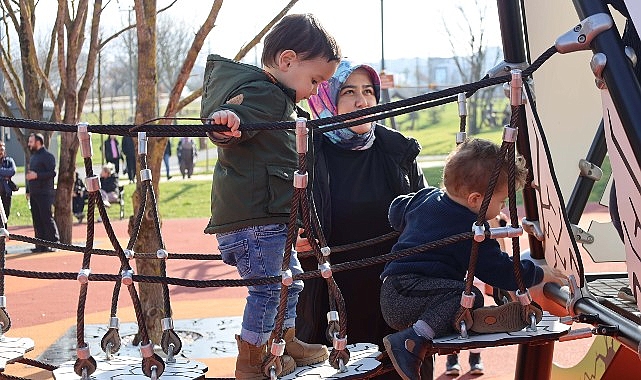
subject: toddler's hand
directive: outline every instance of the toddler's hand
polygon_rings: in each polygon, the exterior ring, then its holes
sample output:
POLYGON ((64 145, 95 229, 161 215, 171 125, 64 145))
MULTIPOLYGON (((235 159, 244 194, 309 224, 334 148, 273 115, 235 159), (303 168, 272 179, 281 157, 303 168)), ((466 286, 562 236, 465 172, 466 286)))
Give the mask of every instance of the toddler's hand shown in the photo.
POLYGON ((213 113, 210 117, 212 124, 225 125, 231 130, 218 132, 219 133, 229 137, 240 137, 242 132, 238 130, 240 124, 240 120, 238 116, 233 112, 229 110, 221 110, 213 113))
POLYGON ((544 284, 548 282, 556 283, 560 285, 560 286, 564 286, 568 284, 568 278, 560 269, 556 268, 546 265, 540 265, 544 272, 544 277, 542 283, 544 284))

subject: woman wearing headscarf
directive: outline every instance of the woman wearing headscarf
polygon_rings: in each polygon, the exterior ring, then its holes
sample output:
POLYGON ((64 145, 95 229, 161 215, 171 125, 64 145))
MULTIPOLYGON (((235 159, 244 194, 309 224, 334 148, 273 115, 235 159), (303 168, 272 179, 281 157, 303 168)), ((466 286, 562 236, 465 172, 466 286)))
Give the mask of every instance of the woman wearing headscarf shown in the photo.
MULTIPOLYGON (((368 122, 360 125, 330 131, 314 136, 312 191, 317 213, 329 247, 358 242, 381 236, 393 231, 388 220, 389 205, 396 196, 416 191, 425 187, 424 177, 415 160, 421 148, 416 140, 375 122, 368 122)), ((378 344, 383 350, 382 337, 394 331, 384 322, 380 309, 380 275, 385 264, 381 264, 333 274, 345 300, 347 315, 348 343, 368 342, 378 344)), ((365 64, 354 65, 342 60, 334 76, 319 85, 318 94, 308 100, 314 118, 322 118, 346 113, 377 105, 380 99, 380 78, 373 68, 365 64)), ((328 290, 324 279, 316 278, 305 281, 305 288, 299 296, 296 325, 297 337, 307 342, 327 343, 326 330, 328 325, 326 315, 329 310, 328 290)), ((391 239, 377 244, 332 254, 330 260, 333 265, 389 253, 396 239, 391 239)), ((317 261, 313 257, 300 261, 306 271, 317 269, 317 261)), ((305 239, 298 239, 297 248, 298 252, 311 250, 305 239)), ((388 378, 398 378, 392 370, 388 378)))

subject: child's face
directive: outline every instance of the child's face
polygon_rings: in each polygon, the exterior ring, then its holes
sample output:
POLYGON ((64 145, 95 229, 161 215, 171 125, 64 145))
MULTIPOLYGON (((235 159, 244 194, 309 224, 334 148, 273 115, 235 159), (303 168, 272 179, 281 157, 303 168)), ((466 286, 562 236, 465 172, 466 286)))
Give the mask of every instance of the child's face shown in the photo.
POLYGON ((508 195, 508 190, 506 185, 501 188, 495 188, 494 193, 490 201, 486 214, 486 219, 490 219, 496 217, 501 211, 505 206, 508 195))
POLYGON ((321 82, 327 80, 333 75, 337 68, 339 62, 335 61, 327 62, 327 58, 318 58, 301 60, 296 57, 289 62, 289 64, 278 72, 277 79, 286 86, 295 90, 296 102, 307 99, 312 95, 317 94, 318 86, 321 82))

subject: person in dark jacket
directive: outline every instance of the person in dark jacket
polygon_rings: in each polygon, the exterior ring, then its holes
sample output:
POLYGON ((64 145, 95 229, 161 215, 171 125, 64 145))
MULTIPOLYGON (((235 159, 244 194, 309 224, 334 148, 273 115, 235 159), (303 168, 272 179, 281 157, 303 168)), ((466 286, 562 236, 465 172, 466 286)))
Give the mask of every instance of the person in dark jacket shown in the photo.
MULTIPOLYGON (((240 123, 294 121, 298 109, 296 103, 316 93, 318 84, 332 76, 340 60, 340 52, 333 38, 322 27, 316 18, 309 14, 290 14, 281 19, 265 37, 261 68, 233 61, 212 54, 208 57, 205 72, 204 91, 201 106, 201 117, 208 122, 228 126, 229 132, 209 132, 209 138, 217 145, 218 157, 214 170, 211 203, 212 215, 205 233, 215 233, 223 261, 235 266, 243 279, 253 279, 280 275, 286 245, 293 189, 293 179, 297 164, 295 134, 292 129, 239 131, 240 123)), ((239 351, 235 373, 236 379, 264 378, 261 365, 268 352, 266 345, 274 330, 281 283, 264 285, 250 286, 243 317, 241 335, 236 337, 239 351)), ((299 279, 288 286, 283 328, 286 355, 281 357, 282 370, 279 376, 291 373, 297 365, 306 365, 325 361, 329 356, 326 345, 312 345, 299 341, 295 336, 296 303, 303 284, 299 279)), ((288 264, 293 276, 302 272, 296 253, 290 249, 291 257, 288 264)))
POLYGON ((128 177, 130 183, 134 183, 136 175, 136 153, 135 144, 132 137, 128 135, 124 135, 122 139, 122 152, 125 158, 125 162, 126 166, 125 170, 128 177))
MULTIPOLYGON (((421 148, 418 142, 378 123, 365 124, 327 132, 315 138, 312 193, 324 235, 330 247, 362 241, 392 232, 387 217, 388 206, 396 196, 425 188, 424 177, 415 160, 421 148)), ((380 310, 380 277, 384 264, 380 264, 332 274, 344 297, 347 314, 347 335, 349 343, 366 342, 378 344, 382 348, 382 337, 394 331, 385 323, 380 310)), ((367 65, 355 65, 343 60, 330 80, 321 84, 318 94, 309 98, 309 105, 314 117, 329 117, 377 105, 380 99, 380 78, 374 69, 367 65)), ((298 337, 303 340, 316 343, 327 342, 326 331, 328 325, 326 314, 330 310, 327 286, 323 278, 308 279, 299 297, 296 326, 298 337)), ((395 238, 377 244, 330 254, 331 265, 382 255, 390 252, 395 238)), ((315 257, 300 260, 305 271, 316 270, 318 263, 315 257)), ((298 252, 310 250, 307 240, 300 238, 296 248, 298 252)), ((394 372, 377 378, 398 378, 394 372)))
POLYGON ((72 205, 72 211, 74 215, 77 219, 80 224, 85 216, 84 209, 85 203, 88 198, 87 190, 83 180, 77 171, 75 174, 75 179, 73 188, 72 205))
POLYGON ((187 176, 187 178, 191 178, 194 170, 194 166, 197 155, 197 150, 195 141, 190 137, 182 137, 179 141, 177 145, 177 158, 179 162, 179 169, 183 179, 187 176))
MULTIPOLYGON (((169 180, 173 177, 170 175, 170 166, 171 148, 172 150, 171 143, 171 139, 168 138, 163 156, 163 162, 165 166, 166 172, 166 176, 167 180, 169 180)), ((192 171, 193 173, 193 169, 192 167, 192 171)))
MULTIPOLYGON (((466 278, 473 246, 472 239, 466 239, 388 262, 383 271, 380 303, 383 316, 390 326, 399 331, 385 337, 383 341, 395 369, 405 379, 421 379, 419 372, 424 357, 431 347, 431 340, 455 333, 455 317, 461 308, 462 294, 466 289, 466 278)), ((471 139, 459 144, 446 160, 443 173, 443 189, 429 187, 414 193, 397 197, 389 207, 389 220, 393 228, 401 233, 392 253, 469 231, 478 218, 485 196, 489 179, 494 171, 501 153, 500 147, 487 140, 471 139)), ((483 307, 483 294, 476 286, 472 286, 469 301, 473 322, 469 329, 477 333, 507 332, 520 330, 530 324, 522 318, 523 309, 520 303, 513 302, 492 308, 476 310, 483 307)), ((485 283, 498 288, 512 291, 519 289, 514 271, 515 264, 510 256, 501 250, 496 239, 487 238, 478 244, 478 259, 475 269, 475 276, 485 283)), ((515 164, 514 175, 517 187, 523 186, 528 172, 521 161, 510 162, 510 158, 503 156, 500 173, 484 215, 486 219, 495 218, 504 206, 508 193, 508 169, 515 164)), ((548 282, 562 283, 561 272, 546 265, 538 266, 530 260, 520 260, 521 281, 527 288, 548 282)), ((540 321, 541 309, 531 304, 530 309, 540 321)))
POLYGON ((109 135, 107 140, 104 142, 103 149, 104 158, 107 163, 113 163, 116 173, 119 173, 120 164, 120 160, 122 160, 122 153, 120 149, 120 145, 115 135, 109 135))
MULTIPOLYGON (((57 226, 52 214, 52 210, 55 196, 54 183, 54 177, 56 176, 55 165, 55 157, 44 146, 44 136, 39 133, 32 133, 28 139, 28 146, 31 151, 31 155, 28 170, 24 176, 27 181, 27 196, 30 204, 35 237, 46 241, 59 242, 59 235, 57 226)), ((56 250, 42 245, 37 245, 31 252, 51 252, 56 250)))
POLYGON ((13 159, 6 155, 6 147, 4 142, 0 140, 0 196, 5 212, 6 217, 8 218, 10 214, 11 208, 12 195, 13 191, 17 190, 17 186, 13 183, 12 178, 16 172, 16 165, 13 159))

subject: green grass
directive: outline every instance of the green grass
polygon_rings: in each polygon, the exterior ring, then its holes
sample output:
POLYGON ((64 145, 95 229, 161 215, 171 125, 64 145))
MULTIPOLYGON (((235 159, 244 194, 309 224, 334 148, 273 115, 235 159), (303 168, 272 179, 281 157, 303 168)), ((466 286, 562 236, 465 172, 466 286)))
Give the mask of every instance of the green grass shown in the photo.
MULTIPOLYGON (((210 210, 210 202, 211 180, 178 180, 178 181, 160 182, 159 194, 155 194, 159 200, 159 213, 162 218, 191 218, 208 217, 211 215, 210 210)), ((9 225, 32 225, 31 215, 25 196, 22 194, 13 196, 11 214, 9 218, 9 225)), ((127 184, 125 187, 125 219, 134 214, 131 196, 135 188, 135 184, 127 184)), ((114 204, 107 210, 111 220, 119 220, 119 205, 114 204)))
MULTIPOLYGON (((459 118, 456 104, 452 103, 419 112, 413 130, 409 130, 410 122, 408 114, 395 118, 397 127, 404 135, 416 138, 422 146, 422 155, 447 155, 455 146, 455 137, 459 127, 459 118)), ((210 198, 211 180, 175 180, 177 181, 161 182, 158 197, 160 201, 159 209, 161 217, 168 218, 210 217, 210 198)), ((12 213, 9 221, 9 225, 31 225, 31 217, 24 194, 13 196, 12 213)), ((590 197, 591 202, 599 201, 606 185, 611 171, 607 158, 603 166, 604 179, 596 183, 590 197)), ((433 186, 441 186, 442 167, 423 168, 427 182, 433 186)), ((502 128, 484 128, 477 136, 501 144, 502 128)), ((211 173, 215 162, 213 156, 206 161, 201 150, 201 156, 195 166, 197 174, 211 173)), ((125 217, 133 214, 131 195, 136 187, 128 183, 125 187, 125 217)), ((93 133, 92 138, 95 162, 101 162, 101 137, 106 140, 107 136, 93 133)), ((125 113, 113 113, 114 123, 127 123, 125 113)), ((117 204, 107 210, 111 219, 117 220, 119 211, 117 204)), ((190 117, 199 116, 197 107, 184 112, 181 116, 190 117)), ((89 114, 84 120, 94 124, 98 123, 96 115, 89 114)), ((76 166, 81 169, 84 165, 82 158, 78 155, 76 166)), ((178 138, 172 138, 172 149, 177 146, 178 138)), ((112 123, 111 116, 103 119, 105 123, 112 123)), ((179 121, 178 124, 190 124, 194 121, 179 121)), ((212 146, 209 140, 207 146, 212 146)), ((392 124, 387 120, 386 125, 392 124)))

